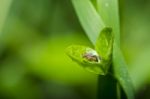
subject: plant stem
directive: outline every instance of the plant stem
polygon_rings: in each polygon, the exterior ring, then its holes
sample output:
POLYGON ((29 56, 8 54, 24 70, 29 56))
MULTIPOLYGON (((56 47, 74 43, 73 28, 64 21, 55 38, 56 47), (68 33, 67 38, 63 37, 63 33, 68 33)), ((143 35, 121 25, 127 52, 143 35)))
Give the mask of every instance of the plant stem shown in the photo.
POLYGON ((98 99, 118 99, 117 90, 117 80, 110 74, 108 74, 104 76, 103 75, 99 75, 98 80, 98 94, 97 92, 98 96, 98 99))
POLYGON ((107 75, 103 76, 100 75, 98 78, 98 99, 117 99, 118 98, 116 92, 117 94, 117 82, 111 75, 107 75))

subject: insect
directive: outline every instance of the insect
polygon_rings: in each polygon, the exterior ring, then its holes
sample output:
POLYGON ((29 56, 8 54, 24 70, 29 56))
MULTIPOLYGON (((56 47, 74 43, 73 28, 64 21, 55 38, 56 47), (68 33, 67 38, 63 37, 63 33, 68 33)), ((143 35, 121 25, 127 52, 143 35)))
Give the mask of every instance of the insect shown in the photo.
POLYGON ((96 51, 92 50, 94 51, 89 51, 83 54, 83 58, 84 58, 89 61, 92 62, 100 62, 100 58, 98 54, 97 55, 96 51))

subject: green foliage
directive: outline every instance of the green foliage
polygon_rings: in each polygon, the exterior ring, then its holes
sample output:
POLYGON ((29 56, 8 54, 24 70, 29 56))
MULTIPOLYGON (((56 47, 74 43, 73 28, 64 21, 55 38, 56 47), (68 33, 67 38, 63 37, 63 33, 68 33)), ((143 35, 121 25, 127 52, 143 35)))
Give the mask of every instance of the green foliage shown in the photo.
MULTIPOLYGON (((125 62, 122 55, 121 54, 120 47, 119 49, 120 43, 120 27, 119 22, 118 5, 118 1, 116 0, 115 1, 109 0, 97 0, 99 15, 100 18, 102 18, 101 21, 97 20, 97 21, 85 20, 84 19, 88 18, 90 19, 92 14, 93 17, 92 18, 96 20, 97 18, 96 10, 97 9, 93 10, 93 7, 91 7, 92 3, 91 4, 89 0, 81 0, 83 1, 76 0, 72 0, 79 19, 81 23, 81 24, 89 37, 91 41, 95 41, 98 37, 99 33, 102 33, 95 30, 92 31, 94 22, 96 22, 96 24, 102 24, 104 21, 104 23, 103 27, 101 27, 99 27, 101 31, 104 26, 108 26, 111 27, 114 33, 114 41, 115 45, 113 47, 113 66, 114 74, 116 78, 119 82, 120 84, 123 88, 126 94, 128 99, 133 99, 134 97, 134 93, 132 83, 128 74, 128 71, 127 71, 125 62), (91 14, 84 13, 83 11, 87 12, 91 14), (95 35, 96 32, 97 35, 95 35), (87 23, 88 21, 88 25, 87 23), (93 13, 94 12, 94 15, 93 13), (90 24, 92 25, 89 25, 90 24), (94 34, 94 37, 93 35, 94 34)), ((98 51, 99 54, 104 54, 104 55, 104 59, 105 57, 107 60, 107 56, 105 56, 106 55, 110 56, 110 53, 106 54, 106 52, 111 52, 104 49, 100 46, 104 46, 106 43, 103 45, 104 42, 100 39, 99 39, 97 44, 96 44, 98 51), (102 49, 101 50, 101 51, 98 50, 102 49)), ((110 41, 111 43, 111 40, 110 41)))
POLYGON ((114 43, 113 59, 114 71, 115 73, 114 74, 117 79, 119 82, 121 86, 125 92, 128 98, 129 99, 134 99, 134 91, 132 83, 130 78, 129 75, 127 68, 127 66, 125 62, 121 51, 117 45, 117 44, 114 43))
POLYGON ((68 56, 70 56, 72 60, 73 60, 79 64, 79 65, 83 67, 87 70, 91 72, 95 72, 94 73, 103 75, 105 74, 104 71, 103 65, 102 65, 100 57, 95 50, 92 49, 88 47, 78 45, 75 45, 68 47, 67 52, 68 56))
POLYGON ((78 17, 79 17, 79 20, 81 24, 87 35, 93 44, 97 43, 96 42, 96 39, 99 35, 100 31, 104 28, 104 24, 101 18, 90 1, 91 0, 71 0, 73 4, 73 5, 78 17))
POLYGON ((88 47, 77 45, 75 45, 68 47, 67 52, 68 56, 70 56, 74 61, 78 63, 83 67, 88 70, 97 74, 104 75, 107 73, 111 63, 111 59, 113 43, 113 36, 111 28, 104 28, 101 32, 99 37, 96 42, 96 47, 95 45, 96 52, 95 50, 88 47))
POLYGON ((111 59, 113 45, 113 41, 114 37, 113 39, 113 33, 111 28, 104 28, 101 32, 98 38, 96 43, 95 48, 99 54, 102 58, 103 59, 107 61, 110 61, 111 59))
MULTIPOLYGON (((150 0, 77 0, 4 0, 0 0, 0 63, 1 61, 0 70, 0 97, 3 99, 40 99, 46 97, 62 98, 67 99, 68 95, 75 98, 88 99, 94 99, 96 92, 99 99, 117 99, 121 92, 121 99, 123 91, 124 97, 133 97, 133 91, 131 79, 127 75, 130 73, 136 93, 140 93, 141 99, 149 99, 149 91, 150 77, 150 61, 149 63, 150 55, 150 27, 149 29, 150 24, 149 19, 150 15, 149 11, 150 7, 150 0), (87 64, 91 64, 91 68, 97 62, 97 58, 89 58, 91 52, 96 52, 100 57, 100 54, 96 48, 96 44, 101 34, 100 33, 105 27, 109 27, 112 29, 115 41, 113 45, 113 56, 111 62, 114 63, 106 67, 110 68, 108 75, 96 75, 83 69, 86 66, 76 64, 69 59, 64 50, 68 45, 78 44, 76 47, 80 45, 87 45, 83 46, 92 50, 81 56, 87 64), (78 2, 81 4, 74 5, 78 2), (120 23, 118 19, 122 19, 120 23), (118 89, 122 87, 121 91, 118 89), (121 34, 120 31, 120 25, 121 27, 121 34), (121 36, 121 42, 119 41, 121 36), (127 68, 129 69, 129 73, 128 72, 127 68), (79 20, 78 22, 77 16, 79 20)), ((102 70, 100 66, 98 69, 102 70)))
POLYGON ((115 40, 115 41, 118 45, 119 47, 120 43, 120 26, 119 17, 119 13, 118 0, 95 0, 97 1, 97 5, 96 7, 98 12, 106 26, 112 27, 113 28, 113 32, 115 35, 114 34, 115 40))

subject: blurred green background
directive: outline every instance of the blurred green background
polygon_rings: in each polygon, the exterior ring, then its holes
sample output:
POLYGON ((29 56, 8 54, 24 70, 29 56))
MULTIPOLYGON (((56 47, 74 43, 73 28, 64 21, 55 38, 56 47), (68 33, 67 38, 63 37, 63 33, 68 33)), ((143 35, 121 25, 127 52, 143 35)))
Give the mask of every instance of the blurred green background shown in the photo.
MULTIPOLYGON (((85 34, 78 20, 70 0, 0 0, 0 99, 95 99, 96 95, 97 79, 97 75, 88 72, 83 69, 69 59, 65 53, 65 48, 72 44, 80 44, 90 46, 92 47, 92 45, 85 34)), ((150 99, 150 42, 150 0, 120 0, 121 40, 121 47, 128 65, 128 67, 136 92, 136 99, 150 99)))

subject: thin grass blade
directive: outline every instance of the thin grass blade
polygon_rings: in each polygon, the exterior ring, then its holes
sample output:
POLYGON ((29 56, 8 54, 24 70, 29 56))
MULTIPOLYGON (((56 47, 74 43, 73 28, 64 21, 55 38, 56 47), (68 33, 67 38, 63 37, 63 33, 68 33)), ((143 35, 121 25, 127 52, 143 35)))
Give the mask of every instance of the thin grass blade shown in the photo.
POLYGON ((85 31, 85 32, 93 44, 95 45, 97 37, 98 37, 101 30, 105 27, 103 22, 100 16, 97 12, 90 0, 72 0, 72 3, 74 7, 80 22, 82 26, 85 31))

